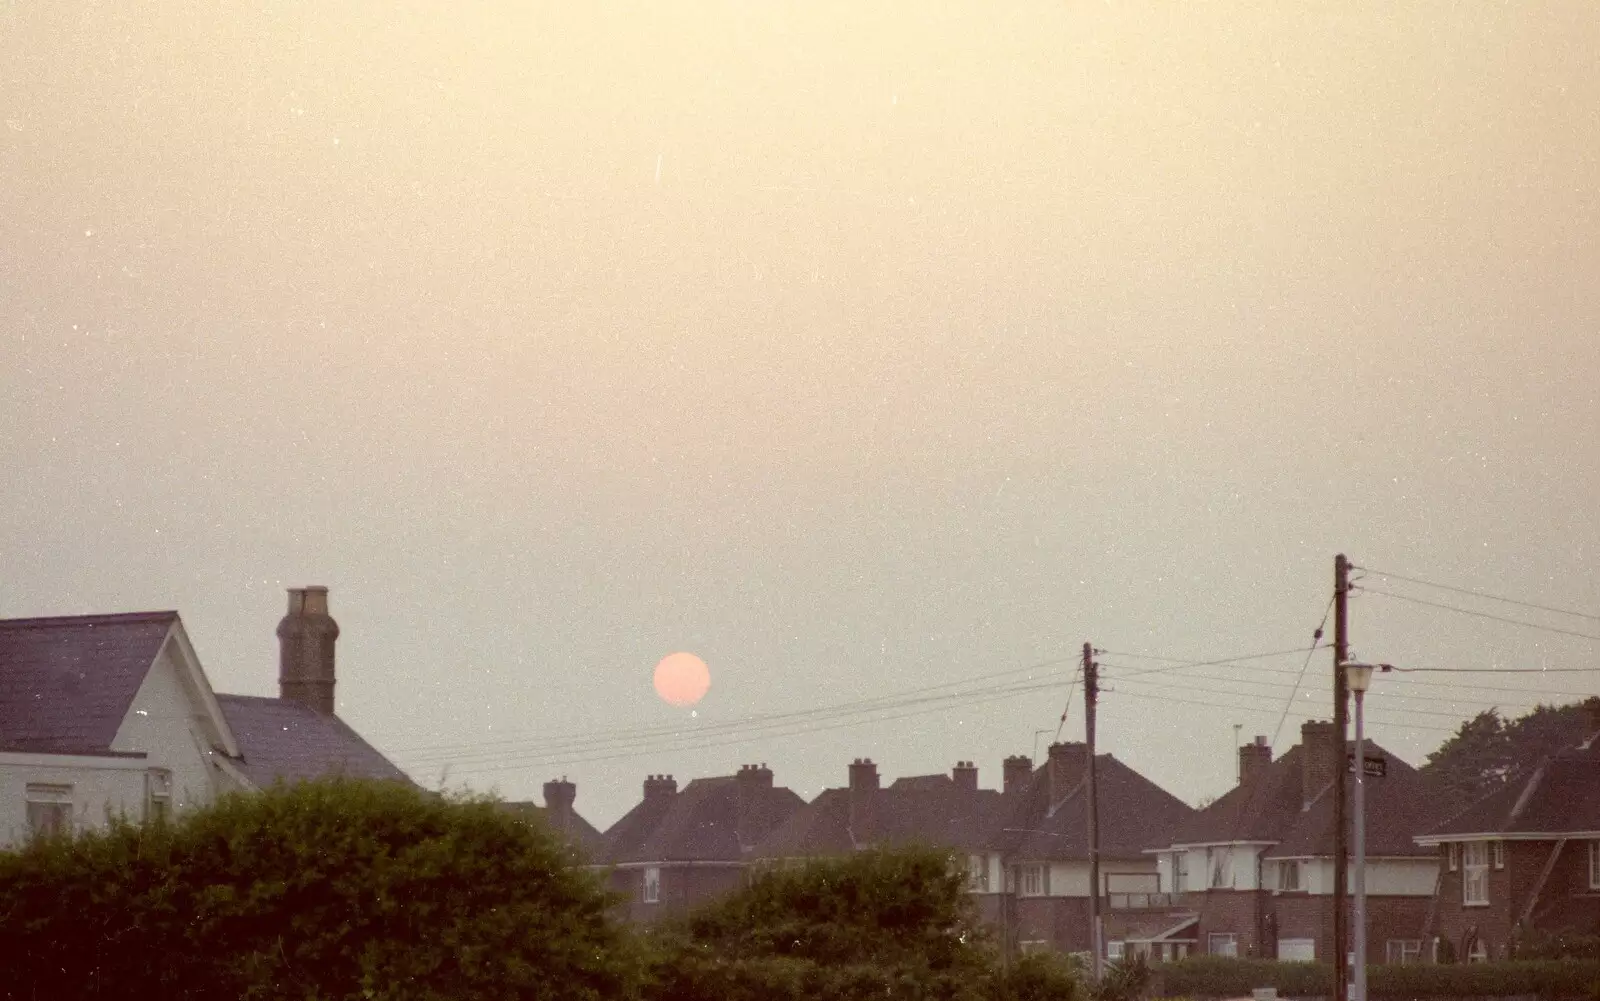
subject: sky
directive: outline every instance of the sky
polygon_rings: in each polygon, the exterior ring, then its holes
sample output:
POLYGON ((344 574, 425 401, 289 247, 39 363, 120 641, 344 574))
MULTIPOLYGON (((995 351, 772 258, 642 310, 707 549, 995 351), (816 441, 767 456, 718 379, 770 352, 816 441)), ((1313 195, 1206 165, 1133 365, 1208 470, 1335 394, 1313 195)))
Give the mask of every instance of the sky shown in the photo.
POLYGON ((1416 668, 1544 668, 1552 673, 1385 675, 1367 699, 1373 737, 1415 763, 1479 709, 1572 701, 1600 682, 1600 24, 1589 2, 1216 2, 520 2, 11 3, 0 9, 0 617, 177 608, 218 691, 273 695, 285 587, 326 584, 339 623, 339 713, 422 782, 532 798, 560 774, 578 783, 578 809, 603 828, 637 800, 644 775, 708 776, 762 761, 802 796, 845 783, 848 761, 871 756, 888 779, 974 761, 990 787, 1004 757, 1083 737, 1082 689, 1070 683, 1083 642, 1104 650, 1099 745, 1192 803, 1233 783, 1235 725, 1287 751, 1304 719, 1328 717, 1331 653, 1306 650, 1330 600, 1335 552, 1366 568, 1350 606, 1354 654, 1416 668), (705 658, 713 686, 694 709, 669 707, 650 688, 655 662, 678 649, 705 658), (1586 614, 1568 616, 1379 575, 1378 570, 1586 614))

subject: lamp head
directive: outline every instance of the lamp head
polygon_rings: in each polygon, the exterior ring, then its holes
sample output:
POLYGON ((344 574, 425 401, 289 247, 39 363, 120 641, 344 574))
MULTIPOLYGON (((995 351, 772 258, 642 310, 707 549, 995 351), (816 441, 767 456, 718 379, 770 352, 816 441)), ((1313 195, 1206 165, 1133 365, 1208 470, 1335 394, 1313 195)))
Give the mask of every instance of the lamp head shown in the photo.
POLYGON ((1353 693, 1365 693, 1369 689, 1372 676, 1375 670, 1387 672, 1393 670, 1392 665, 1384 664, 1376 665, 1358 662, 1345 662, 1342 666, 1344 671, 1348 690, 1353 693))

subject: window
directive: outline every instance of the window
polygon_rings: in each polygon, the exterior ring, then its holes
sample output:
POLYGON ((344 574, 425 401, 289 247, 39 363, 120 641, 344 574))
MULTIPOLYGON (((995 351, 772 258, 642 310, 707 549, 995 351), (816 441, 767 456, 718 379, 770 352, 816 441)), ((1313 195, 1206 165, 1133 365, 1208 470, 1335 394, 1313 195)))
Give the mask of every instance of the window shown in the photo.
POLYGON ((1446 847, 1447 849, 1447 862, 1448 870, 1452 872, 1457 871, 1459 864, 1459 843, 1448 843, 1446 847))
POLYGON ((1113 961, 1117 961, 1123 959, 1125 954, 1125 941, 1108 941, 1106 948, 1106 958, 1113 961))
POLYGON ((1238 942, 1236 933, 1211 933, 1208 937, 1208 952, 1213 955, 1236 957, 1238 953, 1238 942))
POLYGON ((1492 865, 1494 869, 1499 870, 1504 869, 1505 862, 1504 857, 1504 842, 1500 841, 1495 841, 1490 844, 1492 859, 1492 865))
POLYGON ((1277 957, 1279 961, 1294 962, 1315 962, 1315 940, 1310 938, 1283 938, 1278 941, 1277 957))
POLYGON ((1009 866, 1005 868, 1004 877, 1004 893, 1013 894, 1017 892, 1017 879, 1016 868, 1009 866))
POLYGON ((1389 939, 1386 946, 1386 962, 1390 964, 1405 964, 1421 962, 1423 943, 1421 939, 1389 939))
POLYGON ((1026 897, 1031 896, 1043 896, 1048 894, 1048 881, 1044 865, 1027 865, 1022 867, 1022 884, 1021 895, 1026 897))
POLYGON ((989 876, 988 861, 985 855, 972 855, 968 857, 967 868, 967 882, 968 890, 972 892, 985 893, 989 891, 989 876))
POLYGON ((1229 853, 1221 849, 1207 849, 1208 867, 1210 871, 1210 888, 1222 888, 1228 886, 1228 865, 1229 853))
POLYGON ((1481 938, 1474 937, 1470 948, 1468 951, 1468 962, 1473 963, 1479 963, 1488 961, 1488 951, 1486 945, 1481 938))
POLYGON ((1600 889, 1600 841, 1590 841, 1588 847, 1589 864, 1588 871, 1588 884, 1590 889, 1600 889))
POLYGON ((1281 860, 1279 864, 1279 890, 1296 891, 1303 889, 1301 882, 1301 865, 1299 860, 1281 860))
POLYGON ((652 867, 644 869, 643 886, 643 903, 658 903, 660 899, 660 868, 652 867))
POLYGON ((1463 878, 1463 904, 1468 905, 1488 905, 1488 845, 1484 842, 1465 842, 1462 862, 1463 878))
POLYGON ((146 773, 146 791, 145 818, 147 822, 162 823, 170 818, 171 806, 171 773, 163 769, 154 769, 146 773))
POLYGON ((1173 854, 1172 859, 1173 885, 1173 893, 1187 893, 1188 875, 1188 853, 1180 851, 1173 854))
POLYGON ((35 836, 49 836, 71 834, 73 827, 73 786, 69 784, 40 784, 28 783, 25 788, 27 820, 30 833, 35 836))

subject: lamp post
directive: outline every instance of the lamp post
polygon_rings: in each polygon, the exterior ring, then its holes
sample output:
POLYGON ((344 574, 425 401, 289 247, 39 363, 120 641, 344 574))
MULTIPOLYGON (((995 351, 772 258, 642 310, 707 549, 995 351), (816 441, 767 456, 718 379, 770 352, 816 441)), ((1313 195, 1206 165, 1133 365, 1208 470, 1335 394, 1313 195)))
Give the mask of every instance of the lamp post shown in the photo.
MULTIPOLYGON (((1353 806, 1355 867, 1354 871, 1353 958, 1353 981, 1350 1001, 1367 1001, 1367 950, 1365 808, 1364 784, 1365 770, 1364 696, 1368 689, 1375 669, 1386 671, 1391 669, 1390 665, 1376 665, 1346 661, 1343 666, 1347 688, 1354 697, 1355 712, 1354 801, 1353 806)), ((1345 957, 1337 957, 1342 963, 1345 957)))

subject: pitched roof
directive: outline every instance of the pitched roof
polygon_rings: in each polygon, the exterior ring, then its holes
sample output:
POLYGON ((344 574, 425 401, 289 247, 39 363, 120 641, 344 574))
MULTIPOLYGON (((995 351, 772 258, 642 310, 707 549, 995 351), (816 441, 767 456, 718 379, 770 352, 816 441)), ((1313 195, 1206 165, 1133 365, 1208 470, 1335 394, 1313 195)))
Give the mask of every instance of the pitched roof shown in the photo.
POLYGON ((1002 795, 994 790, 961 788, 947 774, 902 777, 887 787, 878 789, 862 830, 852 830, 849 788, 830 788, 792 816, 763 841, 756 853, 764 858, 794 858, 847 853, 863 845, 902 845, 915 843, 970 850, 982 847, 990 819, 1002 803, 1002 795))
POLYGON ((646 798, 608 830, 605 837, 604 861, 611 863, 703 861, 743 861, 758 842, 805 803, 789 788, 743 782, 734 776, 694 779, 681 791, 646 798), (745 830, 738 829, 742 804, 744 808, 745 830))
POLYGON ((1506 786, 1427 831, 1422 839, 1431 843, 1449 835, 1498 834, 1565 835, 1600 831, 1600 748, 1593 739, 1581 747, 1569 749, 1547 759, 1522 782, 1506 786))
POLYGON ((409 778, 337 716, 324 715, 293 700, 250 696, 218 694, 217 699, 237 739, 242 757, 235 764, 255 786, 264 788, 279 780, 292 782, 328 776, 380 779, 412 784, 409 778))
POLYGON ((603 856, 605 843, 604 836, 576 811, 571 811, 569 825, 566 829, 559 829, 551 817, 549 808, 529 802, 515 801, 502 804, 505 809, 520 816, 536 818, 580 850, 585 859, 594 860, 603 856))
POLYGON ((1252 841, 1277 842, 1284 837, 1303 808, 1303 745, 1296 745, 1281 757, 1262 768, 1246 782, 1238 785, 1176 827, 1169 842, 1174 845, 1252 841))
POLYGON ((140 613, 0 620, 0 750, 58 753, 107 753, 139 689, 178 616, 174 611, 140 613))
MULTIPOLYGON (((1250 780, 1235 787, 1173 831, 1171 845, 1271 842, 1267 857, 1314 857, 1334 854, 1332 783, 1308 792, 1305 788, 1305 746, 1299 743, 1281 757, 1262 767, 1250 780)), ((1384 758, 1386 775, 1365 782, 1368 851, 1370 855, 1401 856, 1422 854, 1411 839, 1437 817, 1437 801, 1428 795, 1420 774, 1412 766, 1376 744, 1367 742, 1366 756, 1384 758)), ((1353 777, 1345 772, 1347 803, 1353 799, 1353 777)))
MULTIPOLYGON (((1385 761, 1385 776, 1368 778, 1364 781, 1366 854, 1370 857, 1430 855, 1431 851, 1419 848, 1413 838, 1436 822, 1440 812, 1439 801, 1430 795, 1422 776, 1409 764, 1383 749, 1369 743, 1366 750, 1367 757, 1382 756, 1385 761)), ((1294 818, 1278 843, 1264 854, 1268 857, 1286 858, 1329 856, 1334 855, 1334 795, 1324 793, 1294 818)), ((1346 803, 1353 803, 1354 775, 1345 774, 1346 803)))
MULTIPOLYGON (((1109 753, 1095 755, 1100 849, 1102 858, 1140 858, 1146 850, 1169 845, 1173 831, 1194 814, 1193 809, 1109 753)), ((1026 786, 1012 794, 1012 806, 991 834, 992 846, 1023 860, 1056 861, 1088 859, 1086 784, 1080 783, 1058 803, 1049 803, 1049 762, 1036 769, 1026 786)))

